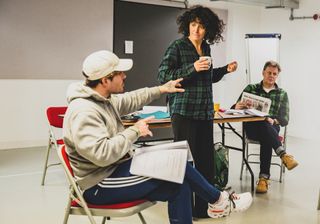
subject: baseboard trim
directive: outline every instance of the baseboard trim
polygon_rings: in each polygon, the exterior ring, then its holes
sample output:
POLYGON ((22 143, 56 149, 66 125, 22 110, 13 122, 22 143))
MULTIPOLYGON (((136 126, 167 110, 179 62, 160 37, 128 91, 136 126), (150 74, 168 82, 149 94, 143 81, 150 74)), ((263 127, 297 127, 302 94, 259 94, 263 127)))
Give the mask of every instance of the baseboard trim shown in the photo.
POLYGON ((0 142, 0 150, 20 149, 27 148, 38 147, 42 147, 47 145, 47 141, 49 140, 27 140, 25 141, 14 141, 0 142))

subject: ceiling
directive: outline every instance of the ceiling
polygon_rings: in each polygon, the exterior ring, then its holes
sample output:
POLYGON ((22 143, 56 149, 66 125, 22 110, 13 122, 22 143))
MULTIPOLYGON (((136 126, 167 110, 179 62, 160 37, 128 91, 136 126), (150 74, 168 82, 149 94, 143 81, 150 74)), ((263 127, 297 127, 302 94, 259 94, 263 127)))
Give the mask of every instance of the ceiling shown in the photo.
POLYGON ((295 9, 299 8, 299 0, 210 0, 213 1, 218 1, 231 2, 244 4, 255 5, 265 6, 267 8, 290 8, 295 9))

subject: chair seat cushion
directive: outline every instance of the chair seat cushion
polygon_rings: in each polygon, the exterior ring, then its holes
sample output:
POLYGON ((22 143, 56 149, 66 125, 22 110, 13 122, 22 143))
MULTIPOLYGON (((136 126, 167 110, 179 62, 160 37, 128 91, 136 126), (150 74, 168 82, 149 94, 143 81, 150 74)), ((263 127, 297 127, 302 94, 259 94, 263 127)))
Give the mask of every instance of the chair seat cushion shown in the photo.
MULTIPOLYGON (((256 140, 254 140, 247 138, 247 142, 253 144, 260 144, 260 142, 256 140)), ((284 137, 282 136, 278 136, 279 141, 282 143, 284 142, 284 137)))
MULTIPOLYGON (((90 208, 105 209, 118 209, 129 208, 143 203, 147 201, 148 200, 137 200, 133 201, 114 204, 98 205, 91 204, 87 203, 88 207, 90 208)), ((74 199, 71 203, 71 207, 81 207, 74 199)))
POLYGON ((57 142, 58 145, 63 145, 64 143, 63 139, 58 139, 57 142))

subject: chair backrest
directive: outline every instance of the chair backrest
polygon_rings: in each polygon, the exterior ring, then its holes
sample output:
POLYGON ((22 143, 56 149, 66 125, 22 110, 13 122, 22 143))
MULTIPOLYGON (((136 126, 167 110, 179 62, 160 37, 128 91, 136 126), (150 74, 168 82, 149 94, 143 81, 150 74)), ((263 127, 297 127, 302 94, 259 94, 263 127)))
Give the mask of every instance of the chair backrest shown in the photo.
POLYGON ((67 109, 66 105, 61 107, 49 107, 46 112, 48 120, 50 125, 55 127, 58 128, 62 128, 63 124, 63 117, 67 109))
POLYGON ((285 149, 287 145, 287 138, 288 130, 288 126, 285 126, 283 129, 283 133, 279 135, 279 139, 280 137, 283 138, 279 140, 282 142, 282 143, 285 149))
POLYGON ((61 147, 61 151, 60 152, 65 165, 66 165, 66 167, 70 173, 73 178, 74 176, 74 174, 72 169, 71 166, 68 155, 67 154, 65 149, 65 145, 64 145, 61 147))
POLYGON ((47 113, 47 118, 49 126, 49 137, 51 141, 51 143, 55 145, 56 146, 64 144, 62 137, 62 131, 63 125, 64 115, 66 112, 67 108, 66 106, 63 106, 59 107, 51 107, 47 108, 46 115, 47 113), (58 138, 56 137, 57 135, 58 137, 58 138))
POLYGON ((76 183, 75 178, 74 180, 74 175, 70 162, 69 158, 66 152, 66 148, 64 144, 62 145, 60 145, 57 149, 57 153, 59 158, 61 162, 67 177, 69 184, 74 188, 76 188, 73 190, 77 191, 79 191, 75 193, 82 195, 81 192, 81 190, 76 183))
POLYGON ((47 150, 46 154, 44 167, 42 179, 41 184, 43 187, 45 180, 46 175, 47 173, 47 169, 51 166, 58 165, 61 163, 53 163, 49 164, 49 155, 52 147, 53 147, 57 150, 58 150, 58 146, 64 144, 64 142, 62 136, 62 129, 63 125, 64 115, 68 107, 64 106, 59 106, 61 107, 51 107, 47 108, 46 112, 48 125, 49 133, 49 137, 47 150))

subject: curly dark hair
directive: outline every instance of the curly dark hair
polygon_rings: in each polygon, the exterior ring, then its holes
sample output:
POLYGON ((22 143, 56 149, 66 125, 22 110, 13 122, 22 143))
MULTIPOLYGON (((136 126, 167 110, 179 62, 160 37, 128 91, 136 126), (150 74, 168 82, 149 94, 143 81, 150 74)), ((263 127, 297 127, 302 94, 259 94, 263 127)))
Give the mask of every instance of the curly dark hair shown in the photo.
POLYGON ((223 41, 223 38, 222 33, 224 29, 225 25, 223 21, 212 11, 209 8, 197 5, 184 12, 184 13, 177 18, 177 23, 179 27, 178 32, 183 34, 186 37, 190 36, 189 35, 189 24, 192 22, 199 20, 199 21, 203 26, 205 28, 206 32, 204 39, 210 44, 219 43, 217 42, 223 41))

